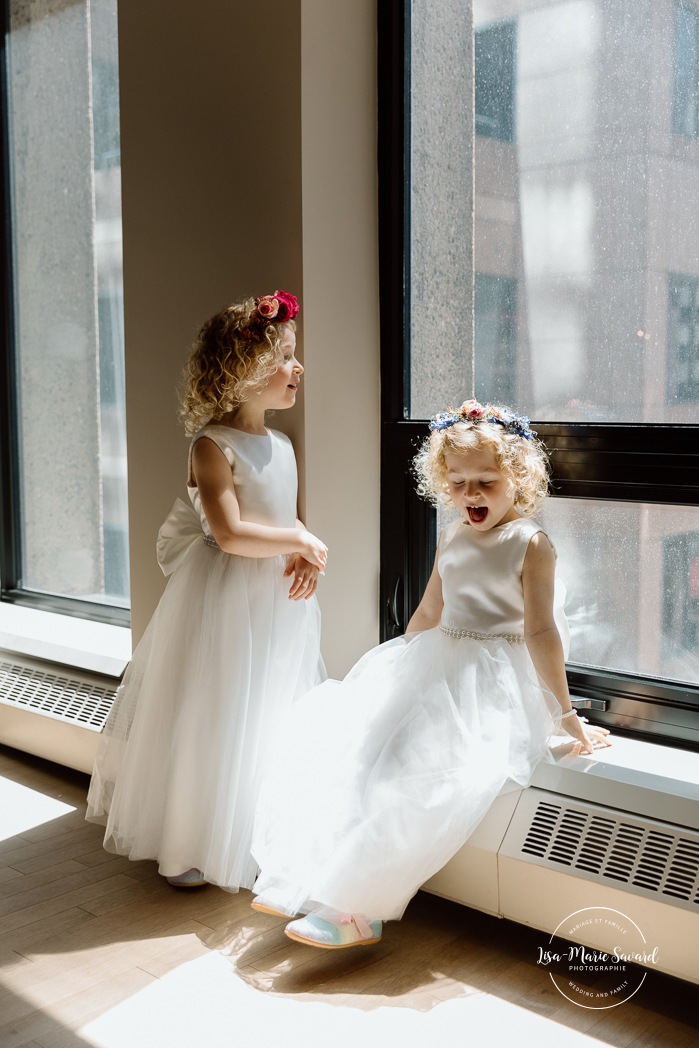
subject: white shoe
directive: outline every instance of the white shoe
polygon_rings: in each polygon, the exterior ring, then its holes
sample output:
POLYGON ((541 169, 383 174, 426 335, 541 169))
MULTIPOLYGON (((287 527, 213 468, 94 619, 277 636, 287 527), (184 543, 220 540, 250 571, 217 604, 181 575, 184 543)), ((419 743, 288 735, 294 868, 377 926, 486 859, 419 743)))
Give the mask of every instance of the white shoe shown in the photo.
POLYGON ((329 920, 327 914, 322 918, 315 912, 285 927, 285 934, 292 939, 305 944, 328 949, 338 949, 347 948, 357 945, 371 945, 379 942, 382 937, 382 921, 367 921, 360 915, 338 914, 329 920))
POLYGON ((205 886, 209 883, 203 877, 201 871, 196 868, 192 868, 179 875, 165 878, 171 886, 183 888, 192 888, 205 886))

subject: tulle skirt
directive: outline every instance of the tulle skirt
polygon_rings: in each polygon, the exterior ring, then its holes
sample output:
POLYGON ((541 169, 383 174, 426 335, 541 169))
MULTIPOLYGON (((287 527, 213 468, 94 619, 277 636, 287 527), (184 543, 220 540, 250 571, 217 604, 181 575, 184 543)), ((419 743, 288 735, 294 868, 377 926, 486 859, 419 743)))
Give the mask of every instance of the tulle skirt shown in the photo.
POLYGON ((174 876, 192 867, 200 869, 208 881, 230 890, 251 886, 258 870, 250 851, 255 804, 277 732, 295 699, 325 677, 320 655, 320 616, 316 599, 295 602, 288 599, 290 580, 283 577, 286 557, 252 559, 232 556, 202 542, 197 542, 173 576, 127 670, 99 748, 89 792, 87 819, 106 824, 105 848, 135 859, 158 859, 161 874, 174 876))
POLYGON ((297 705, 279 756, 262 788, 253 837, 253 853, 262 870, 254 889, 290 913, 317 904, 383 921, 400 917, 414 892, 463 845, 499 793, 528 784, 537 762, 548 757, 548 741, 560 724, 560 706, 553 696, 540 686, 525 644, 496 639, 451 638, 437 628, 420 634, 408 643, 402 637, 377 647, 364 656, 343 682, 325 681, 297 705))

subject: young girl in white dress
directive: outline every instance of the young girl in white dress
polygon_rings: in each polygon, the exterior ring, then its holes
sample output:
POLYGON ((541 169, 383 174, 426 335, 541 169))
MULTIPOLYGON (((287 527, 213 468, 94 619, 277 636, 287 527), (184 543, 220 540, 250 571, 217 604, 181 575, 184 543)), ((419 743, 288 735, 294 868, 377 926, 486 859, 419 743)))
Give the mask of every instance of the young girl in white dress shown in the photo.
POLYGON ((136 859, 157 859, 160 873, 176 886, 191 887, 211 882, 231 891, 252 885, 258 868, 249 854, 255 804, 277 727, 296 698, 325 677, 319 651, 320 620, 314 590, 327 558, 327 547, 297 519, 297 469, 288 437, 265 426, 265 411, 292 408, 303 369, 295 355, 297 299, 287 292, 278 292, 225 308, 202 326, 188 364, 182 414, 187 432, 193 436, 189 454, 188 487, 191 506, 178 499, 158 536, 158 558, 170 581, 127 670, 99 748, 88 796, 88 819, 106 824, 104 848, 136 859))
POLYGON ((506 409, 471 401, 437 416, 415 462, 421 492, 434 502, 453 505, 462 515, 441 532, 433 574, 405 635, 377 647, 364 656, 342 682, 326 681, 299 702, 279 760, 262 788, 252 849, 262 871, 255 885, 254 909, 295 919, 284 929, 292 939, 330 949, 380 941, 383 921, 400 918, 411 896, 462 846, 500 792, 528 785, 536 764, 547 756, 549 737, 561 728, 576 740, 572 751, 584 753, 609 744, 606 729, 588 727, 572 710, 566 682, 563 647, 554 612, 555 551, 545 532, 527 517, 538 507, 548 490, 547 458, 526 419, 506 409))

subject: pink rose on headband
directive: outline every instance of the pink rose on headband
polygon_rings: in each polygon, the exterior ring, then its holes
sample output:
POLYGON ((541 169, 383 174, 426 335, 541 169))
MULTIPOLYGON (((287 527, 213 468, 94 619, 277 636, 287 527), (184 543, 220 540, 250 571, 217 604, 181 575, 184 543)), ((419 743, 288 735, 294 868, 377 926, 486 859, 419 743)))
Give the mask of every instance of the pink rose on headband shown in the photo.
POLYGON ((485 411, 482 405, 474 399, 469 400, 464 402, 459 410, 462 416, 467 419, 481 419, 485 416, 485 411))
POLYGON ((270 320, 278 316, 280 305, 279 300, 273 296, 264 296, 258 301, 257 308, 258 313, 264 318, 270 320))
POLYGON ((279 305, 278 311, 275 318, 278 323, 283 323, 295 319, 299 313, 299 306, 297 298, 292 294, 279 289, 274 294, 274 298, 278 301, 279 305))

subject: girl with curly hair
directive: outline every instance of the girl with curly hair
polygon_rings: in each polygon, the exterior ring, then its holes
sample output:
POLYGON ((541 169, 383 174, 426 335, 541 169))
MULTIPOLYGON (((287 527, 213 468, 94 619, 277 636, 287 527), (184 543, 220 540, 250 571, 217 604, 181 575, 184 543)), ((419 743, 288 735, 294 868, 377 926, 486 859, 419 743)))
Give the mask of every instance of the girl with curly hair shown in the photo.
POLYGON ((571 707, 564 666, 564 621, 554 608, 555 551, 545 532, 530 519, 548 491, 547 457, 526 419, 505 408, 470 401, 436 416, 415 462, 419 491, 431 501, 454 507, 461 515, 441 532, 433 573, 404 636, 378 646, 363 657, 342 682, 326 681, 300 702, 271 777, 263 784, 252 848, 261 868, 252 908, 292 919, 284 931, 293 940, 325 948, 342 948, 379 942, 383 921, 400 918, 413 893, 463 845, 500 792, 527 786, 537 762, 547 758, 549 738, 560 729, 573 737, 572 752, 586 754, 609 743, 607 729, 587 727, 571 707))
POLYGON ((232 891, 252 885, 258 868, 249 853, 254 811, 260 782, 277 729, 295 698, 325 677, 319 651, 320 622, 315 589, 327 559, 327 547, 297 519, 297 468, 290 439, 265 425, 265 412, 293 407, 304 368, 295 356, 297 299, 284 290, 224 308, 201 327, 186 369, 181 415, 191 440, 188 470, 189 505, 177 499, 158 536, 158 559, 170 582, 125 674, 97 756, 88 799, 88 819, 106 824, 104 848, 135 859, 157 859, 160 873, 178 888, 212 883, 232 891))

